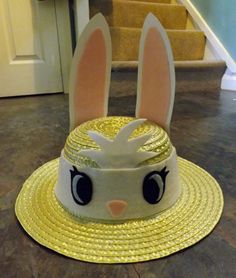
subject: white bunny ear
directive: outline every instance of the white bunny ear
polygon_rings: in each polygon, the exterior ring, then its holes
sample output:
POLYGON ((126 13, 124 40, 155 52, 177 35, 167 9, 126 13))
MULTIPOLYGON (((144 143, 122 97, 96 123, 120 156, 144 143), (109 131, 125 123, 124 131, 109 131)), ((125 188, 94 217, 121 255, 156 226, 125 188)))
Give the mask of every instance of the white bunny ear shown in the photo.
POLYGON ((79 39, 74 55, 71 68, 69 89, 70 129, 72 130, 80 124, 88 120, 107 115, 108 99, 111 70, 111 39, 109 29, 105 19, 101 14, 98 14, 93 17, 85 28, 79 39))
POLYGON ((175 92, 175 74, 173 57, 169 40, 165 31, 160 22, 150 13, 146 18, 144 24, 140 41, 139 56, 138 81, 137 88, 136 118, 146 118, 161 125, 168 133, 172 114, 175 92))

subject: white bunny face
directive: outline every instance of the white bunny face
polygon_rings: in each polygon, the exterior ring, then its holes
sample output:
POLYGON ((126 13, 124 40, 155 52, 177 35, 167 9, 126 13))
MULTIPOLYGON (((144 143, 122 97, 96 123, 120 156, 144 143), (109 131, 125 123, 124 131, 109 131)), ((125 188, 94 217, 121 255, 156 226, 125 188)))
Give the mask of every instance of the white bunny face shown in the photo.
POLYGON ((131 169, 111 169, 83 168, 77 167, 69 163, 62 155, 60 159, 59 180, 55 192, 57 197, 63 206, 71 213, 79 217, 100 220, 123 220, 150 217, 172 206, 178 198, 180 193, 176 155, 174 148, 169 159, 157 164, 131 169))
POLYGON ((61 154, 58 181, 55 191, 56 197, 67 210, 78 217, 87 218, 98 221, 120 221, 141 218, 150 217, 172 206, 178 198, 180 193, 176 152, 167 135, 173 108, 175 80, 173 58, 168 38, 162 26, 153 15, 149 14, 145 21, 140 42, 137 101, 136 108, 136 119, 129 119, 118 117, 110 119, 107 115, 108 94, 111 69, 111 40, 108 26, 103 16, 99 13, 90 22, 79 39, 73 60, 70 81, 70 113, 71 129, 74 129, 68 137, 65 147, 61 154), (97 132, 91 126, 99 124, 103 125, 103 132, 97 132), (107 132, 108 128, 112 135, 111 138, 107 132), (147 118, 147 122, 141 118, 147 118), (132 135, 136 132, 136 136, 132 135))

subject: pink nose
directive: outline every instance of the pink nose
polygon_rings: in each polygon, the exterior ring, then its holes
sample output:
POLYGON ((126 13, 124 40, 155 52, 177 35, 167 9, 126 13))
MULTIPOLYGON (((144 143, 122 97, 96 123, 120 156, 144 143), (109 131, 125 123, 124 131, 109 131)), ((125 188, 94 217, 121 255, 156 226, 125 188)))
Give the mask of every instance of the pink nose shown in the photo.
POLYGON ((122 215, 124 213, 127 206, 128 205, 127 202, 126 202, 122 200, 114 200, 107 202, 106 207, 107 205, 108 210, 113 217, 117 217, 122 215))

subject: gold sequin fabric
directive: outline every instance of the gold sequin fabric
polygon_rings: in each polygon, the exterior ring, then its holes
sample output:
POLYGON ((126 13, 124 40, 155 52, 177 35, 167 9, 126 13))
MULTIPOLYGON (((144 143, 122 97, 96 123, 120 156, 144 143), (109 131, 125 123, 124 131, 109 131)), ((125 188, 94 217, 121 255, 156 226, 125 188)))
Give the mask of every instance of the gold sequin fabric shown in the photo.
POLYGON ((221 215, 223 207, 223 198, 221 190, 216 180, 201 168, 192 163, 181 158, 178 159, 180 173, 182 192, 181 196, 175 205, 169 209, 153 218, 148 219, 131 221, 120 224, 108 224, 85 221, 80 220, 63 209, 57 200, 54 194, 54 188, 57 181, 58 163, 58 159, 52 161, 47 163, 34 172, 26 181, 17 199, 15 209, 17 217, 25 230, 39 243, 59 253, 69 257, 84 261, 99 263, 125 263, 145 261, 160 258, 169 255, 192 245, 200 240, 210 233, 217 223, 221 215))
MULTIPOLYGON (((123 126, 136 119, 135 118, 129 117, 119 117, 115 116, 113 117, 109 117, 99 118, 94 120, 88 121, 82 124, 73 131, 71 132, 66 141, 64 149, 64 154, 65 158, 73 164, 82 166, 98 167, 96 163, 89 158, 80 155, 79 151, 86 149, 90 149, 99 150, 100 148, 87 134, 88 131, 95 131, 110 139, 114 139, 117 134, 123 126)), ((154 122, 146 121, 142 124, 131 134, 130 139, 132 139, 145 134, 151 134, 150 138, 140 149, 140 151, 149 151, 156 152, 157 156, 144 162, 139 165, 153 164, 157 163, 169 157, 171 153, 172 149, 172 145, 168 136, 166 132, 154 122)))

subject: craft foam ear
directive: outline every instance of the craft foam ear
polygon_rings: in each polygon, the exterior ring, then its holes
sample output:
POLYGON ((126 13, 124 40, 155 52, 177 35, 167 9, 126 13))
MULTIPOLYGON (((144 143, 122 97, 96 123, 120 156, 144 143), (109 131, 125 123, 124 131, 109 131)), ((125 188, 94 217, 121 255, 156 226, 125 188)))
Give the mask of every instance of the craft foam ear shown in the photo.
POLYGON ((171 119, 173 107, 175 91, 175 75, 173 57, 169 40, 165 31, 160 22, 150 13, 146 18, 144 24, 140 41, 138 77, 136 113, 136 117, 146 118, 157 123, 169 132, 169 127, 171 119))
POLYGON ((85 28, 79 39, 72 62, 69 89, 70 113, 70 126, 71 130, 80 124, 88 120, 89 120, 107 115, 108 99, 111 69, 111 39, 109 29, 104 17, 100 14, 94 16, 85 28))

